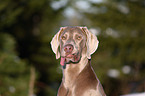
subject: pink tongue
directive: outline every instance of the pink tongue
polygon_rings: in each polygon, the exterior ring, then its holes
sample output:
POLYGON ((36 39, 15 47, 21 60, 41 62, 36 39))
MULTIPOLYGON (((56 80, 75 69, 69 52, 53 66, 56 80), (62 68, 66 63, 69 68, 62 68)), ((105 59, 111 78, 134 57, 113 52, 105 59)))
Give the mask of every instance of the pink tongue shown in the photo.
POLYGON ((60 64, 63 66, 64 66, 65 59, 66 58, 62 57, 61 58, 60 64))

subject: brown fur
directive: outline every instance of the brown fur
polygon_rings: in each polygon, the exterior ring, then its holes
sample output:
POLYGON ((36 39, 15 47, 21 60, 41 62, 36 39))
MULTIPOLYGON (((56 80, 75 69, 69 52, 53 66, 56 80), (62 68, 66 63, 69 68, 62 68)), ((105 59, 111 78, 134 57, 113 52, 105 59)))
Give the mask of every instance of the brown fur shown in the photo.
POLYGON ((85 27, 63 27, 54 37, 51 43, 52 47, 53 50, 56 55, 56 58, 59 58, 60 56, 66 58, 66 60, 64 61, 68 64, 64 65, 67 66, 61 70, 63 70, 63 75, 62 82, 59 88, 57 96, 106 96, 102 87, 93 70, 91 66, 90 57, 91 57, 90 55, 94 53, 97 48, 98 41, 96 37, 91 33, 89 33, 87 28, 85 27), (65 49, 64 51, 65 46, 70 45, 70 44, 73 46, 73 50, 69 53, 66 54, 65 49), (77 58, 79 58, 81 59, 76 61, 74 57, 72 56, 71 58, 67 58, 67 54, 77 54, 77 58), (52 43, 56 43, 60 45, 55 45, 52 43), (57 46, 60 46, 60 52, 59 49, 58 49, 59 47, 57 46), (68 62, 70 61, 75 61, 73 62, 68 62), (56 42, 57 41, 59 42, 56 42), (92 45, 93 44, 95 45, 92 45))

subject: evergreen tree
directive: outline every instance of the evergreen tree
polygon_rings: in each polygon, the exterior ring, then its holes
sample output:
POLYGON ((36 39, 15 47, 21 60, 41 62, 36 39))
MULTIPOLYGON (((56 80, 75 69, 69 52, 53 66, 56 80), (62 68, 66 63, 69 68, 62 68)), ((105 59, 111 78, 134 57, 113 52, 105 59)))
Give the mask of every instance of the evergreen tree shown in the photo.
MULTIPOLYGON (((63 8, 56 10, 52 9, 51 4, 52 1, 46 0, 40 0, 42 1, 36 0, 32 0, 28 1, 22 0, 18 0, 15 2, 12 0, 6 0, 4 1, 0 1, 0 15, 1 13, 0 20, 0 32, 4 32, 0 34, 2 34, 6 33, 11 35, 14 39, 16 44, 15 43, 16 49, 15 47, 18 56, 20 59, 25 59, 27 64, 26 66, 30 66, 31 65, 35 67, 37 75, 36 74, 35 89, 35 94, 42 96, 45 96, 46 94, 50 96, 54 96, 57 92, 58 85, 61 80, 61 78, 59 79, 57 78, 61 75, 57 73, 58 65, 55 59, 55 55, 52 52, 50 46, 51 37, 56 33, 54 30, 59 30, 59 25, 58 21, 59 21, 61 17, 61 13, 63 9, 63 8)), ((23 68, 22 64, 20 67, 22 66, 23 68)), ((5 43, 7 42, 2 42, 5 43)), ((14 71, 16 70, 11 70, 14 71)))
POLYGON ((96 65, 93 66, 99 67, 96 73, 100 73, 101 77, 102 80, 105 85, 106 89, 110 89, 111 86, 111 90, 107 90, 108 95, 111 96, 117 96, 120 94, 126 94, 132 92, 142 92, 144 91, 143 87, 143 83, 145 82, 144 76, 145 70, 145 57, 144 59, 145 51, 145 41, 145 26, 144 28, 145 22, 145 18, 144 20, 145 14, 145 7, 144 0, 138 0, 134 1, 126 0, 112 0, 113 2, 109 1, 104 3, 99 4, 95 4, 92 6, 98 6, 99 12, 95 14, 90 14, 86 13, 87 18, 88 18, 93 21, 89 26, 91 26, 95 28, 96 26, 100 28, 102 30, 100 36, 99 35, 100 44, 98 52, 96 55, 96 65), (120 73, 119 77, 115 78, 106 77, 106 78, 108 82, 104 81, 104 78, 105 74, 111 69, 116 69, 120 73), (106 70, 101 70, 104 69, 106 70))
POLYGON ((29 83, 29 68, 26 63, 28 63, 27 62, 19 58, 19 57, 16 51, 15 50, 15 43, 16 43, 14 38, 10 35, 5 33, 0 33, 0 95, 3 96, 24 96, 28 95, 29 83))
POLYGON ((29 82, 34 79, 32 75, 33 73, 36 74, 34 89, 34 93, 38 96, 45 96, 47 95, 52 96, 56 95, 58 86, 59 86, 61 79, 61 70, 59 67, 59 60, 55 60, 55 56, 50 47, 50 42, 53 36, 59 29, 59 27, 73 25, 71 26, 84 25, 90 28, 98 29, 101 31, 98 37, 100 42, 99 47, 97 51, 92 57, 92 65, 94 68, 98 77, 103 85, 108 96, 116 96, 127 93, 132 92, 140 92, 144 90, 143 88, 145 68, 145 61, 144 57, 145 51, 145 37, 145 26, 145 5, 144 0, 102 0, 101 2, 97 2, 94 0, 41 0, 16 0, 1 0, 0 3, 0 69, 0 96, 27 96, 31 88, 29 82), (116 77, 110 77, 111 72, 115 73, 116 77), (29 70, 34 68, 36 72, 29 70), (31 69, 30 66, 34 66, 31 69))

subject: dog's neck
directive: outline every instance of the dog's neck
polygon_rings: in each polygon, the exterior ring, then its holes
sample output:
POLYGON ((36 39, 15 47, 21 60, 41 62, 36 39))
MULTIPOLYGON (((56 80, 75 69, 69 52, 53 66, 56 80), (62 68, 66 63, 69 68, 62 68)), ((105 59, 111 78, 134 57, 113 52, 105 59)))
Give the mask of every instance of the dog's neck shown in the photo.
POLYGON ((66 68, 64 69, 63 70, 63 77, 62 82, 63 82, 65 87, 67 88, 71 88, 73 85, 76 79, 85 67, 88 63, 89 64, 90 61, 89 61, 87 57, 83 55, 83 57, 81 57, 81 59, 79 63, 75 64, 71 63, 73 64, 66 64, 66 68))

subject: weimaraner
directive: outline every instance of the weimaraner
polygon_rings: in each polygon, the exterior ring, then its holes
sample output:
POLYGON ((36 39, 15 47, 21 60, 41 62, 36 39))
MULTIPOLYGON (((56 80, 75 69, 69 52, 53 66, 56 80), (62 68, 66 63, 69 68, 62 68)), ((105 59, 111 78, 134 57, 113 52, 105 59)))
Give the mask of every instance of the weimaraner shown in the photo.
POLYGON ((98 42, 97 37, 88 30, 87 27, 80 27, 77 26, 73 27, 61 27, 59 31, 53 38, 51 42, 51 46, 53 51, 56 55, 56 59, 58 59, 61 57, 60 63, 62 67, 63 73, 62 83, 61 84, 59 88, 57 96, 106 96, 103 89, 101 84, 100 83, 91 66, 91 61, 90 63, 91 58, 91 54, 93 54, 96 50, 98 46, 99 40, 98 42))

